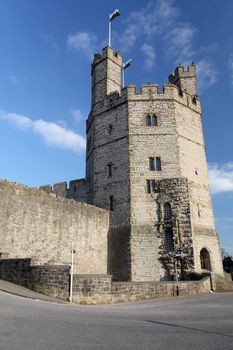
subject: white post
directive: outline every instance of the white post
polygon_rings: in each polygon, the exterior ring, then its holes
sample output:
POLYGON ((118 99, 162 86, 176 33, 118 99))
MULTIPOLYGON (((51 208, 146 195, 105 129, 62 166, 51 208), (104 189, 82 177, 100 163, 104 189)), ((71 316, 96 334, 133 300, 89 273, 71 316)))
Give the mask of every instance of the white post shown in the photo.
POLYGON ((74 242, 72 242, 71 253, 71 263, 70 278, 70 295, 69 299, 70 303, 72 303, 73 297, 73 268, 74 252, 74 242))
POLYGON ((109 19, 109 47, 111 47, 111 22, 109 19))
POLYGON ((125 81, 124 76, 124 69, 122 67, 122 86, 124 89, 124 82, 125 84, 124 79, 125 81))

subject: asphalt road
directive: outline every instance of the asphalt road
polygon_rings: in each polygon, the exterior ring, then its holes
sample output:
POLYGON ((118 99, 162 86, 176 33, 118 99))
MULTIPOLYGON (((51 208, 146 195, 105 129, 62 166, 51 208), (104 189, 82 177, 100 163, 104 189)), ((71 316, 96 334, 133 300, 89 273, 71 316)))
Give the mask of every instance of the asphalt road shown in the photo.
POLYGON ((130 349, 159 349, 184 350, 199 349, 212 350, 233 349, 233 293, 220 293, 190 297, 170 298, 138 303, 96 306, 82 306, 51 303, 27 299, 5 293, 0 291, 0 350, 37 350, 96 349, 107 350, 121 349, 125 350, 130 349))

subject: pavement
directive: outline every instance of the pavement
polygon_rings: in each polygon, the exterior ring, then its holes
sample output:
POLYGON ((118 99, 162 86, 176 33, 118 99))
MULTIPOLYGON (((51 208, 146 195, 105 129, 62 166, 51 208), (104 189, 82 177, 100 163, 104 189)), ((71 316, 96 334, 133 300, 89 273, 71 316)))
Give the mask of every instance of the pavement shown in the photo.
POLYGON ((28 299, 0 291, 0 350, 110 350, 163 350, 167 349, 176 350, 233 350, 233 293, 214 293, 186 297, 168 298, 151 301, 126 304, 102 305, 91 305, 85 306, 81 305, 52 303, 28 299))
POLYGON ((57 303, 64 304, 68 304, 68 302, 52 297, 47 296, 37 292, 31 290, 22 286, 3 280, 0 279, 0 291, 20 296, 25 298, 34 299, 42 301, 57 303))

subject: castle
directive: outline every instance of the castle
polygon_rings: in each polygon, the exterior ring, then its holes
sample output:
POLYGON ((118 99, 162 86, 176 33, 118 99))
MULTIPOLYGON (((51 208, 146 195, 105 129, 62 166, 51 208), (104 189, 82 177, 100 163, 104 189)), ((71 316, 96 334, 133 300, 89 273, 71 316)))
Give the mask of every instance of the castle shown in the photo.
MULTIPOLYGON (((133 84, 122 88, 122 54, 116 52, 110 47, 105 47, 101 53, 96 53, 91 67, 92 81, 92 95, 91 110, 86 123, 87 144, 86 151, 86 178, 71 181, 68 189, 66 183, 60 183, 53 186, 42 186, 39 191, 30 192, 30 201, 37 197, 44 201, 51 200, 47 212, 38 216, 38 208, 34 210, 39 227, 50 209, 57 214, 61 204, 72 208, 64 212, 65 227, 61 229, 53 227, 49 232, 57 232, 57 236, 61 237, 64 230, 67 236, 63 243, 67 250, 71 240, 67 232, 72 229, 72 240, 79 231, 79 240, 84 241, 85 253, 77 257, 77 273, 108 273, 116 281, 162 281, 178 279, 189 279, 192 274, 207 271, 220 275, 223 273, 218 236, 215 230, 211 198, 209 187, 204 140, 203 136, 201 107, 197 92, 196 66, 192 64, 186 69, 179 65, 168 78, 168 82, 160 92, 157 84, 142 85, 139 93, 133 84), (75 221, 75 208, 80 211, 79 220, 87 216, 81 230, 75 221), (88 265, 94 252, 96 268, 90 269, 88 265), (68 219, 70 210, 72 219, 68 219), (54 204, 55 199, 59 204, 54 204)), ((69 257, 61 258, 63 250, 56 254, 52 254, 46 247, 32 251, 32 247, 16 253, 9 253, 10 241, 5 232, 5 241, 0 238, 0 249, 12 257, 36 257, 38 263, 49 263, 48 255, 53 255, 53 263, 69 263, 69 257), (46 254, 41 251, 48 250, 46 254)), ((41 230, 36 243, 43 238, 47 242, 41 230)), ((29 190, 20 189, 25 193, 29 196, 29 190)), ((38 230, 34 222, 34 231, 38 230)))

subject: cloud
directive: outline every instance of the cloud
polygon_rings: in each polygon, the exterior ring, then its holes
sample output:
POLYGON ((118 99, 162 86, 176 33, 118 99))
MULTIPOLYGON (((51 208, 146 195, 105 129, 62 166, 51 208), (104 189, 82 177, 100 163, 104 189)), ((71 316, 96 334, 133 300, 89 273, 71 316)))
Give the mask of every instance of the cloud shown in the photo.
MULTIPOLYGON (((126 28, 122 35, 118 36, 118 45, 123 53, 140 45, 142 52, 148 56, 145 60, 145 68, 152 68, 155 55, 154 43, 158 44, 160 42, 163 49, 159 51, 167 58, 170 59, 176 64, 188 65, 193 61, 197 61, 199 66, 199 85, 201 89, 207 88, 215 83, 218 78, 218 72, 213 61, 209 57, 217 49, 217 43, 195 48, 195 40, 198 30, 190 23, 182 20, 180 11, 173 0, 159 0, 157 1, 150 1, 148 5, 137 11, 133 11, 125 22, 126 28), (145 49, 147 46, 150 47, 150 51, 145 49), (143 44, 139 42, 143 40, 143 44)), ((233 57, 229 64, 232 69, 232 82, 233 80, 233 57)))
POLYGON ((216 163, 210 163, 209 166, 209 172, 210 184, 212 191, 213 194, 224 192, 232 192, 233 190, 233 162, 229 162, 221 165, 216 163))
POLYGON ((14 125, 21 130, 31 130, 37 134, 39 134, 42 138, 48 145, 57 147, 63 149, 70 150, 76 153, 80 153, 85 150, 85 139, 80 135, 69 129, 63 127, 53 122, 48 122, 41 119, 33 120, 28 117, 14 113, 8 113, 0 110, 0 119, 10 122, 14 125))
POLYGON ((201 90, 209 87, 215 83, 217 81, 218 77, 218 71, 214 65, 214 64, 211 59, 209 60, 205 58, 197 62, 197 67, 198 83, 199 87, 201 90))
POLYGON ((75 120, 78 124, 82 123, 85 118, 84 116, 79 109, 73 109, 70 111, 75 120))
POLYGON ((227 63, 229 71, 230 71, 231 79, 231 83, 233 86, 233 54, 231 54, 228 60, 228 63, 227 63))
POLYGON ((183 63, 194 56, 195 52, 193 49, 192 44, 194 36, 197 31, 198 30, 190 25, 192 24, 186 23, 177 23, 175 27, 170 29, 167 34, 166 37, 167 54, 171 56, 176 58, 176 63, 181 62, 183 63))
POLYGON ((91 32, 80 31, 75 34, 71 35, 71 33, 68 37, 67 41, 67 45, 69 49, 72 49, 81 54, 83 54, 87 57, 90 58, 95 50, 95 47, 97 42, 97 38, 95 34, 91 32))
POLYGON ((127 26, 121 37, 120 43, 122 51, 126 51, 133 47, 140 36, 145 36, 147 41, 149 38, 153 38, 156 34, 163 33, 164 31, 178 14, 178 10, 172 5, 174 1, 170 0, 159 0, 155 3, 151 1, 147 6, 147 7, 140 10, 131 12, 126 22, 127 26))
POLYGON ((154 47, 146 43, 142 45, 141 48, 142 53, 145 55, 145 59, 144 62, 145 68, 150 69, 155 65, 156 53, 154 47))

